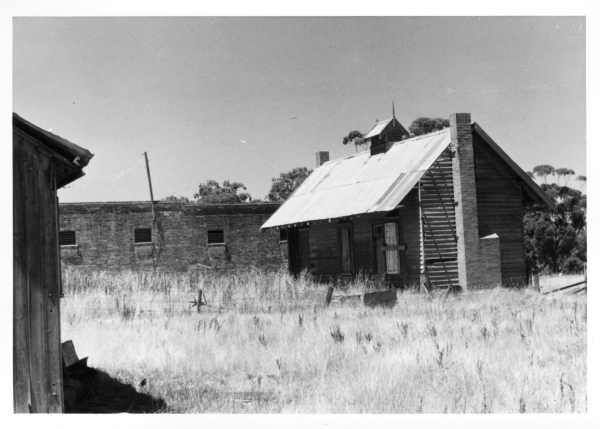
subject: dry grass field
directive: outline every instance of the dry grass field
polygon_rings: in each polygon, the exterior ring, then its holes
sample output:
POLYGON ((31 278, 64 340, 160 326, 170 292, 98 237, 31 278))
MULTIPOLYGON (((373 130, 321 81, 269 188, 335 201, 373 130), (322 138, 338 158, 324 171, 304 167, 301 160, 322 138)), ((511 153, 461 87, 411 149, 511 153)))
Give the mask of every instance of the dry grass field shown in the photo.
MULTIPOLYGON (((89 365, 103 370, 142 391, 165 399, 168 412, 379 412, 401 413, 586 412, 586 294, 567 296, 542 295, 534 291, 499 289, 442 297, 429 297, 412 292, 399 293, 397 305, 391 309, 371 309, 358 305, 324 307, 326 288, 304 278, 294 280, 284 273, 266 274, 252 271, 224 277, 214 275, 134 274, 85 273, 67 270, 63 276, 65 287, 62 305, 62 338, 74 340, 79 356, 89 356, 89 365), (208 305, 202 307, 200 314, 190 305, 199 287, 204 291, 208 305)), ((359 280, 352 288, 363 287, 359 280)))

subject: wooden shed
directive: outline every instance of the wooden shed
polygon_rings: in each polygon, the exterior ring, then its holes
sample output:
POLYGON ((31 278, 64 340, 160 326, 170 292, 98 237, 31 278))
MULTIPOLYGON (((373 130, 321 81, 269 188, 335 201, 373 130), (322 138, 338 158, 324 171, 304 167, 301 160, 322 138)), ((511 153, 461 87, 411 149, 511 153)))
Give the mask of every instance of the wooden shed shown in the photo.
POLYGON ((60 258, 58 243, 58 215, 57 190, 84 175, 82 171, 93 155, 88 151, 29 122, 13 113, 13 276, 13 384, 15 412, 63 412, 62 364, 60 330, 60 310, 59 299, 61 295, 60 258))
POLYGON ((380 277, 389 284, 397 286, 420 285, 428 289, 481 288, 522 283, 527 279, 524 255, 522 218, 526 207, 531 204, 552 205, 548 198, 535 182, 464 112, 451 115, 449 128, 416 137, 393 141, 388 138, 380 138, 378 132, 369 132, 370 149, 357 154, 325 162, 317 168, 262 227, 287 229, 290 270, 295 273, 306 270, 322 279, 353 277, 360 273, 380 277))

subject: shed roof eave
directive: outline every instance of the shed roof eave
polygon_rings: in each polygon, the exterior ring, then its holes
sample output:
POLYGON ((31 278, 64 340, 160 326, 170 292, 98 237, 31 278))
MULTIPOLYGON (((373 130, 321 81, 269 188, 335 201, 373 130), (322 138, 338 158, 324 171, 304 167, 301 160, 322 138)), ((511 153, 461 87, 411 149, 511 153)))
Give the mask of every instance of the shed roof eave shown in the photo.
POLYGON ((13 126, 18 128, 38 139, 54 151, 67 159, 75 166, 81 169, 86 166, 94 155, 86 149, 73 143, 68 140, 42 128, 25 119, 13 111, 13 126))

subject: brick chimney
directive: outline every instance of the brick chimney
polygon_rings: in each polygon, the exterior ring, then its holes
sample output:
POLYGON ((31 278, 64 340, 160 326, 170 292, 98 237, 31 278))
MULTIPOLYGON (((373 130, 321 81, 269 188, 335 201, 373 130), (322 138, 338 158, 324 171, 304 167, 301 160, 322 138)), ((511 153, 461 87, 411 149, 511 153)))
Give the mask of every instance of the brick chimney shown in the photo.
POLYGON ((324 163, 329 161, 329 152, 327 151, 319 151, 317 152, 316 153, 316 167, 318 167, 322 165, 324 163))
POLYGON ((474 168, 474 152, 470 113, 455 113, 450 116, 451 137, 452 145, 455 150, 455 155, 452 162, 453 176, 453 185, 454 197, 457 204, 455 210, 457 242, 458 279, 460 285, 463 290, 477 282, 477 267, 479 256, 479 233, 475 173, 474 168))

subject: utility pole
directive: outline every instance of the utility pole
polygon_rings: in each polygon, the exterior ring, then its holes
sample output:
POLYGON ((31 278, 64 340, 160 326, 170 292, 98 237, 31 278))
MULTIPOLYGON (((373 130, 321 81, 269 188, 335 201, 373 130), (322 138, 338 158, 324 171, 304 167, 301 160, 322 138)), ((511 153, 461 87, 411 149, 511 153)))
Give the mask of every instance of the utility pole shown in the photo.
POLYGON ((150 170, 148 157, 147 152, 144 152, 145 164, 146 166, 147 178, 149 186, 150 197, 152 210, 153 222, 154 223, 156 222, 155 205, 155 200, 154 200, 152 184, 150 170))
POLYGON ((145 164, 146 166, 147 178, 149 186, 150 196, 151 202, 154 203, 153 191, 151 178, 150 171, 149 162, 147 154, 147 152, 144 152, 145 164))
MULTIPOLYGON (((143 153, 145 161, 147 177, 149 188, 151 204, 152 216, 152 230, 160 228, 157 220, 155 208, 155 202, 153 192, 150 170, 148 157, 147 152, 143 153)), ((156 271, 158 261, 157 250, 160 254, 160 237, 161 235, 159 231, 157 231, 157 244, 153 246, 152 256, 153 260, 153 266, 156 271)), ((154 231, 152 231, 152 235, 154 235, 154 231)))

